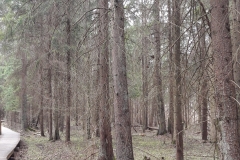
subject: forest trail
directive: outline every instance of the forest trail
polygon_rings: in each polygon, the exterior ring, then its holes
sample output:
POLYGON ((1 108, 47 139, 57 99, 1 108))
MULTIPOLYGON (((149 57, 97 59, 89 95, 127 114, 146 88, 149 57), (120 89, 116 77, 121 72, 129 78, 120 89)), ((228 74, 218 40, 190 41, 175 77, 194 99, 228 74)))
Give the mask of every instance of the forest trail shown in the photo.
POLYGON ((20 133, 15 132, 5 127, 2 127, 2 134, 0 136, 0 160, 5 160, 9 158, 10 158, 10 157, 14 151, 14 150, 20 141, 20 133))

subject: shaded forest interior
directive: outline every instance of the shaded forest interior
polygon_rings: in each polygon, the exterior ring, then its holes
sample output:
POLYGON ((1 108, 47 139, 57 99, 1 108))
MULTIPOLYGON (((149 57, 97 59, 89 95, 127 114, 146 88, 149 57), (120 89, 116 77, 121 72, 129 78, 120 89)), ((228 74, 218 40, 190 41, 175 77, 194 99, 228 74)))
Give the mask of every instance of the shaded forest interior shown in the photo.
POLYGON ((203 159, 240 160, 240 148, 239 144, 240 134, 239 120, 240 88, 240 0, 143 0, 137 1, 129 0, 3 0, 0 3, 0 120, 5 120, 4 125, 20 132, 26 146, 21 155, 22 159, 96 159, 100 160, 167 159, 203 159))

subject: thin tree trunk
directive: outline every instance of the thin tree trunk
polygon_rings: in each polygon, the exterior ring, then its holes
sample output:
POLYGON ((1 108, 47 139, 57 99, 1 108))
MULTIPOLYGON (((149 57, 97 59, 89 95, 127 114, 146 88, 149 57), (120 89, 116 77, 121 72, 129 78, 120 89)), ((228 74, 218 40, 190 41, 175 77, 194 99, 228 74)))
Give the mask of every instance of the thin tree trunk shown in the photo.
POLYGON ((207 140, 208 138, 207 139, 208 133, 207 129, 208 127, 208 101, 207 96, 208 92, 207 85, 208 87, 207 83, 206 76, 204 76, 204 79, 202 83, 201 90, 202 99, 201 103, 202 109, 202 120, 201 124, 202 128, 201 126, 202 136, 202 140, 207 140))
POLYGON ((39 22, 40 20, 41 29, 40 27, 41 37, 41 41, 40 39, 41 43, 39 49, 38 51, 37 49, 37 58, 39 61, 39 72, 40 78, 39 76, 40 89, 40 93, 39 97, 40 101, 40 111, 39 115, 40 123, 40 132, 41 136, 45 136, 44 133, 44 122, 43 107, 44 103, 43 102, 44 85, 43 84, 44 79, 43 76, 43 59, 41 55, 41 54, 44 50, 43 43, 44 39, 43 38, 44 31, 43 24, 43 17, 38 17, 40 18, 39 22))
MULTIPOLYGON (((53 120, 52 115, 52 85, 51 87, 52 81, 52 67, 51 62, 52 64, 52 59, 51 52, 52 54, 51 47, 52 47, 51 44, 51 35, 48 36, 48 40, 47 44, 48 42, 47 51, 48 51, 47 56, 47 96, 48 100, 47 101, 47 105, 49 106, 48 111, 48 127, 49 137, 49 141, 52 140, 53 140, 53 133, 52 131, 53 129, 52 118, 53 120)), ((51 26, 52 26, 52 20, 53 16, 52 14, 48 16, 48 25, 51 26)))
MULTIPOLYGON (((52 105, 54 113, 53 112, 54 128, 54 133, 53 137, 54 141, 58 140, 60 139, 59 128, 59 112, 60 106, 58 105, 59 103, 57 97, 58 99, 58 95, 57 95, 59 87, 58 89, 58 85, 59 85, 57 82, 57 77, 59 77, 59 76, 56 72, 56 70, 52 70, 52 80, 51 85, 52 89, 51 94, 52 92, 52 105)), ((57 59, 59 60, 56 56, 57 53, 53 53, 53 61, 57 59)))
POLYGON ((69 0, 67 0, 67 20, 66 24, 67 40, 68 49, 67 50, 67 82, 67 99, 66 114, 66 134, 65 141, 68 142, 70 141, 70 117, 71 99, 71 28, 70 19, 71 1, 69 0))
POLYGON ((54 71, 53 75, 54 73, 53 77, 51 87, 52 85, 52 92, 51 90, 52 96, 52 105, 54 109, 53 117, 54 119, 54 135, 53 139, 55 140, 59 140, 60 139, 59 128, 59 107, 57 103, 57 88, 56 75, 54 71))
POLYGON ((201 49, 200 56, 202 76, 202 81, 200 93, 201 93, 201 103, 202 113, 201 122, 202 140, 207 140, 208 132, 207 133, 208 123, 208 90, 207 75, 206 64, 207 59, 205 59, 207 55, 206 47, 205 36, 205 29, 204 18, 202 21, 202 25, 200 31, 200 38, 199 36, 200 42, 200 51, 201 49))
POLYGON ((181 67, 181 60, 180 41, 180 24, 181 26, 180 13, 181 8, 180 4, 181 2, 177 0, 174 0, 173 2, 174 20, 174 39, 175 43, 174 47, 175 61, 175 78, 176 88, 175 92, 176 98, 176 102, 174 108, 174 112, 175 116, 174 116, 176 136, 176 159, 179 160, 183 160, 183 132, 182 113, 182 86, 181 67))
MULTIPOLYGON (((98 49, 97 62, 97 70, 95 82, 95 85, 94 85, 97 89, 96 102, 94 112, 94 121, 96 137, 100 137, 99 124, 100 104, 101 92, 100 79, 99 81, 100 75, 100 71, 101 69, 100 62, 101 47, 99 47, 100 49, 98 49)), ((101 36, 100 33, 99 36, 101 36)), ((99 38, 100 40, 100 37, 99 38)), ((101 44, 101 41, 100 42, 101 44)))
POLYGON ((26 51, 21 51, 21 54, 22 58, 21 56, 22 65, 21 82, 21 128, 24 132, 25 131, 28 129, 27 114, 27 81, 26 83, 27 79, 27 56, 25 52, 26 51))
MULTIPOLYGON (((42 70, 42 66, 40 66, 40 91, 41 89, 40 94, 40 132, 41 136, 45 136, 44 133, 44 122, 43 107, 43 85, 42 70)), ((41 63, 40 65, 42 65, 41 63)))
POLYGON ((213 54, 214 62, 215 84, 215 99, 217 107, 217 118, 219 129, 220 136, 218 144, 221 153, 220 155, 220 159, 227 160, 235 160, 240 159, 240 150, 238 134, 238 111, 236 101, 234 100, 235 94, 235 87, 233 83, 233 69, 231 41, 230 31, 230 27, 228 14, 229 0, 210 0, 212 9, 211 14, 212 23, 211 21, 212 45, 213 54))
POLYGON ((87 78, 88 76, 87 89, 87 105, 88 103, 86 110, 87 113, 86 118, 86 123, 87 135, 87 139, 91 139, 91 110, 90 110, 92 105, 91 102, 91 94, 90 96, 91 92, 91 67, 90 62, 91 64, 90 59, 90 53, 88 56, 88 74, 87 78))
POLYGON ((174 100, 173 91, 174 80, 173 67, 173 63, 172 46, 172 26, 171 22, 172 18, 171 5, 171 0, 168 0, 168 13, 169 33, 168 37, 169 41, 169 70, 170 74, 169 89, 169 110, 168 127, 168 131, 171 135, 172 133, 172 140, 173 138, 174 122, 174 116, 173 112, 174 108, 174 100))
POLYGON ((146 27, 147 20, 146 13, 147 12, 146 10, 145 3, 144 5, 145 0, 142 0, 142 24, 143 28, 142 40, 142 82, 143 100, 142 116, 143 126, 143 133, 148 127, 148 82, 147 65, 147 59, 148 53, 146 48, 147 48, 147 36, 144 31, 145 31, 146 27))
POLYGON ((50 51, 50 46, 49 48, 49 52, 47 57, 48 61, 48 69, 47 73, 48 77, 47 75, 48 79, 48 97, 49 113, 49 124, 48 122, 49 128, 48 128, 49 130, 49 140, 53 140, 52 129, 52 85, 51 87, 52 80, 52 76, 51 69, 50 60, 51 56, 50 51))
MULTIPOLYGON (((183 98, 184 104, 184 108, 183 106, 184 111, 183 115, 184 119, 183 117, 184 124, 184 128, 187 129, 188 125, 188 115, 189 103, 188 88, 188 74, 185 73, 183 78, 184 86, 183 98)), ((185 54, 184 59, 184 64, 186 70, 188 67, 188 54, 185 54)))
POLYGON ((163 97, 162 85, 161 68, 161 54, 160 50, 161 46, 160 41, 160 20, 159 22, 160 17, 159 13, 160 11, 159 4, 159 0, 154 0, 154 9, 153 7, 154 13, 154 22, 155 20, 154 28, 155 46, 155 67, 154 65, 155 77, 156 92, 157 108, 157 112, 159 129, 158 130, 157 135, 162 135, 166 133, 166 128, 165 111, 163 97))
POLYGON ((112 62, 113 73, 114 87, 114 101, 115 117, 116 139, 116 160, 134 160, 133 154, 132 139, 131 132, 131 128, 130 115, 128 99, 128 86, 127 82, 126 63, 125 49, 124 32, 124 11, 123 0, 114 1, 114 11, 113 34, 113 39, 112 62))
POLYGON ((202 105, 201 107, 202 100, 201 102, 202 98, 201 95, 202 97, 201 92, 201 84, 199 79, 198 88, 198 92, 197 99, 198 103, 197 101, 198 105, 197 108, 198 106, 197 110, 198 118, 198 123, 200 127, 200 130, 201 128, 202 124, 201 126, 202 118, 202 105))

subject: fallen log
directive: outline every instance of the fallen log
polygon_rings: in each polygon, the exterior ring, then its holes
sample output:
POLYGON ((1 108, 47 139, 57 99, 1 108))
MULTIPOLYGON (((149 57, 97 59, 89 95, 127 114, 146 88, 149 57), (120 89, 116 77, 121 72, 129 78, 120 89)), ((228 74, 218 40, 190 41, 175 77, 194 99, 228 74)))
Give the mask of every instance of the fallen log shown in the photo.
POLYGON ((134 124, 136 125, 132 125, 132 127, 137 134, 137 131, 135 127, 142 127, 142 125, 134 124))
POLYGON ((148 128, 150 131, 155 130, 159 130, 159 128, 155 127, 148 127, 148 128))

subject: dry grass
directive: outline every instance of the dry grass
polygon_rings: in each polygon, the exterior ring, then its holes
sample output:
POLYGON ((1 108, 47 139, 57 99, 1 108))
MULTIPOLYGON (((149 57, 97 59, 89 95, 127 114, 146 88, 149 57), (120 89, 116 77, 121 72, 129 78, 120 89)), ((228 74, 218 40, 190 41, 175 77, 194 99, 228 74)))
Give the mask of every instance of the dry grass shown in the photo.
MULTIPOLYGON (((24 151, 24 159, 27 160, 68 160, 93 160, 97 158, 98 152, 98 138, 94 138, 90 140, 86 140, 83 134, 81 129, 75 127, 72 131, 71 139, 71 143, 66 143, 62 140, 54 142, 48 141, 48 137, 42 137, 33 132, 29 132, 23 135, 22 138, 29 148, 24 151)), ((156 136, 156 131, 148 131, 143 134, 139 130, 137 133, 133 130, 133 138, 134 156, 136 160, 143 160, 145 156, 151 158, 151 160, 160 160, 163 158, 166 160, 175 160, 175 146, 171 142, 171 135, 167 134, 162 136, 156 136)), ((203 143, 200 139, 200 134, 196 134, 192 132, 186 131, 186 135, 184 139, 184 154, 186 160, 213 160, 214 150, 214 144, 208 143, 203 143)), ((61 138, 64 139, 64 135, 61 135, 61 138)))

